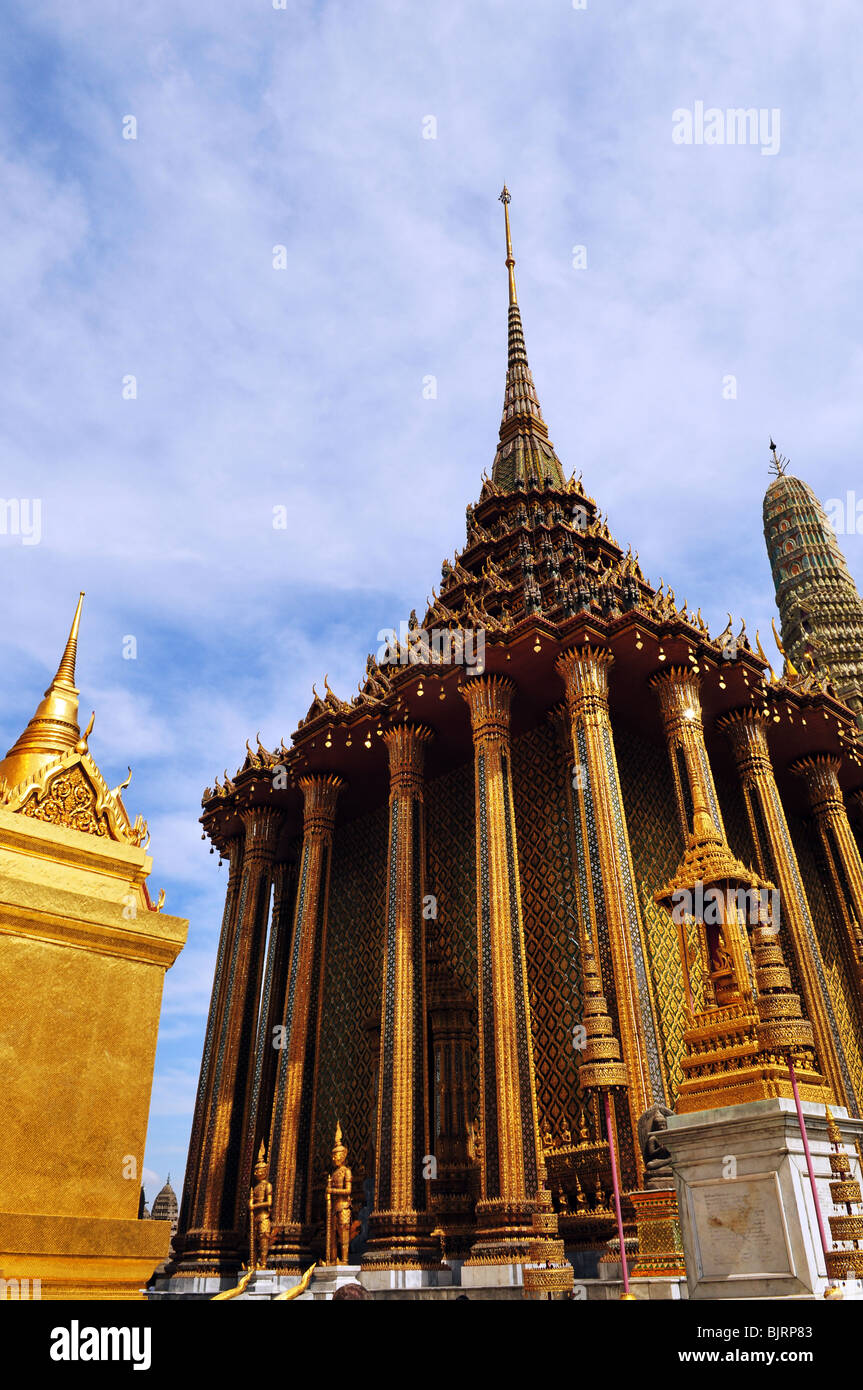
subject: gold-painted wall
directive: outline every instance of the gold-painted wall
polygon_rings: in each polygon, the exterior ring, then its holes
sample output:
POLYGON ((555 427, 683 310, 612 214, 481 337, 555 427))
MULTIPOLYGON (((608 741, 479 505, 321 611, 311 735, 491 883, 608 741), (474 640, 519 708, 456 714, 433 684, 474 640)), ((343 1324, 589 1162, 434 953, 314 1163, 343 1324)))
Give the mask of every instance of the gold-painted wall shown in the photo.
POLYGON ((155 1052, 154 1020, 158 1020, 164 974, 151 966, 64 945, 5 935, 0 948, 0 1069, 5 1080, 0 1091, 0 1209, 30 1213, 51 1212, 60 1215, 136 1218, 155 1052))
POLYGON ((152 911, 144 886, 152 862, 140 847, 45 821, 0 807, 0 1214, 0 1277, 42 1280, 42 1298, 139 1298, 142 1286, 169 1251, 170 1223, 136 1220, 164 975, 186 941, 187 921, 152 911))

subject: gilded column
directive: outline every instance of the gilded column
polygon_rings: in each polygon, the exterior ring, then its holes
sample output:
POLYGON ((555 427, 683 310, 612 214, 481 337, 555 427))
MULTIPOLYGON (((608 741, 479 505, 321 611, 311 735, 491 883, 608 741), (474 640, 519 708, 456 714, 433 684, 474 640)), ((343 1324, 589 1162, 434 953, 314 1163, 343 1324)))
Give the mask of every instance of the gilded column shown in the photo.
POLYGON ((424 1166, 429 1153, 427 1040, 423 900, 425 894, 424 747, 433 734, 423 726, 402 724, 384 732, 390 771, 388 870, 381 1009, 381 1025, 375 1159, 375 1196, 363 1266, 371 1270, 417 1269, 439 1264, 439 1251, 429 1237, 433 1223, 427 1213, 427 1181, 431 1171, 424 1166))
POLYGON ((487 676, 469 679, 460 689, 470 708, 475 753, 478 926, 478 998, 482 1156, 481 1197, 476 1209, 477 1235, 470 1264, 524 1263, 528 1259, 533 1217, 544 1178, 539 1141, 529 1003, 511 771, 510 708, 515 686, 506 678, 487 676))
POLYGON ((699 784, 715 826, 725 840, 725 831, 705 744, 700 689, 700 677, 693 671, 684 667, 671 667, 651 677, 651 684, 658 694, 668 747, 679 813, 685 842, 693 830, 693 786, 699 784))
POLYGON ((251 1098, 255 1036, 269 916, 273 863, 283 816, 279 810, 254 804, 239 811, 244 828, 242 875, 235 936, 232 943, 226 999, 220 1028, 221 1051, 217 1064, 205 1159, 208 1174, 208 1187, 203 1208, 203 1224, 206 1229, 223 1231, 223 1249, 242 1252, 241 1241, 246 1222, 248 1183, 241 1187, 241 1170, 251 1098))
POLYGON ((646 960, 643 931, 608 706, 608 671, 614 657, 607 650, 586 644, 561 655, 556 666, 564 680, 575 770, 573 778, 583 914, 601 958, 609 961, 612 969, 601 974, 617 1022, 629 1086, 629 1128, 621 1137, 622 1154, 631 1179, 640 1182, 641 1158, 637 1132, 638 1117, 655 1103, 665 1101, 666 1093, 656 1015, 646 960))
POLYGON ((325 952, 331 855, 337 800, 344 781, 335 774, 311 774, 298 779, 304 798, 304 829, 286 988, 279 1033, 273 1041, 279 1053, 270 1136, 270 1179, 273 1185, 272 1236, 268 1265, 284 1270, 308 1264, 311 1211, 311 1148, 314 1117, 316 1067, 320 998, 325 952))
POLYGON ((236 924, 242 863, 242 835, 227 839, 220 852, 229 865, 228 878, 200 1073, 189 1145, 184 1186, 175 1245, 184 1268, 188 1262, 184 1252, 189 1251, 188 1263, 194 1264, 197 1232, 193 1235, 195 1215, 201 1208, 207 1176, 203 1163, 203 1147, 211 1101, 216 1049, 220 1022, 224 1009, 227 984, 227 965, 236 924))
POLYGON ((838 777, 842 759, 834 755, 816 755, 796 761, 789 770, 803 779, 827 870, 827 877, 835 911, 843 929, 841 934, 844 953, 855 985, 854 994, 859 1016, 863 1010, 863 884, 863 862, 846 812, 838 777))
POLYGON ((230 946, 224 1004, 218 1027, 218 1041, 203 1151, 203 1167, 206 1177, 195 1216, 200 1233, 199 1252, 221 1272, 227 1263, 235 1265, 243 1247, 247 1192, 239 1188, 249 1113, 254 1062, 254 1044, 269 913, 273 863, 283 814, 274 808, 254 804, 239 811, 245 830, 236 925, 230 946))
POLYGON ((295 863, 282 860, 274 865, 272 912, 258 1019, 251 1103, 247 1128, 240 1191, 251 1185, 253 1166, 262 1142, 269 1152, 269 1136, 279 1052, 274 1045, 282 1019, 292 921, 292 911, 296 889, 297 867, 295 863))
POLYGON ((858 1114, 858 1102, 835 1013, 821 953, 793 844, 777 787, 767 740, 765 717, 755 708, 742 708, 722 717, 716 725, 728 733, 741 779, 750 827, 762 877, 774 883, 780 891, 780 920, 790 939, 808 1017, 813 1025, 816 1048, 825 1079, 839 1102, 846 1105, 851 1113, 858 1114))

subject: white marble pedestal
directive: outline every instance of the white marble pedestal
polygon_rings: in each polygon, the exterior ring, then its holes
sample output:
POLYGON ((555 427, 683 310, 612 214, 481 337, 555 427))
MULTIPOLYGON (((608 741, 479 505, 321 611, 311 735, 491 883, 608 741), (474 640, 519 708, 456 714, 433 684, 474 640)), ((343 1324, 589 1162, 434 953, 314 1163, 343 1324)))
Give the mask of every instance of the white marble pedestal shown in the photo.
POLYGON ((518 1263, 495 1265, 472 1265, 466 1262, 461 1267, 461 1284, 465 1289, 494 1287, 519 1288, 524 1285, 524 1266, 518 1263))
POLYGON ((308 1289, 296 1301, 310 1300, 317 1301, 331 1299, 339 1287, 349 1283, 360 1283, 360 1265, 328 1265, 320 1264, 316 1266, 308 1289))
POLYGON ((423 1269, 394 1270, 371 1268, 362 1270, 358 1281, 370 1291, 391 1290, 404 1290, 425 1288, 448 1287, 453 1284, 453 1272, 446 1264, 435 1268, 423 1269))
MULTIPOLYGON (((800 1131, 793 1100, 776 1098, 712 1110, 669 1116, 666 1145, 672 1156, 685 1254, 690 1299, 751 1298, 821 1295, 828 1283, 800 1131)), ((804 1102, 803 1107, 824 1226, 830 1240, 828 1217, 834 1210, 828 1185, 830 1179, 829 1146, 824 1106, 804 1102)), ((849 1118, 844 1108, 834 1110, 856 1179, 861 1175, 854 1139, 863 1133, 863 1121, 849 1118)))

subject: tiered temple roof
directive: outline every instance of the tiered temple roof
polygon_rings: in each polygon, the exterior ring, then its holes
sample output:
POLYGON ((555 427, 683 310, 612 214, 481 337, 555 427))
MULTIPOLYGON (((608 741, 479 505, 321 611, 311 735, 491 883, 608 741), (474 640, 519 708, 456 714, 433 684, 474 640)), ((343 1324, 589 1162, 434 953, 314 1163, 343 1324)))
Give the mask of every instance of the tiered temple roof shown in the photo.
MULTIPOLYGON (((340 771, 349 782, 340 804, 340 816, 351 816, 387 797, 386 758, 379 737, 391 723, 415 718, 448 735, 429 752, 430 774, 470 755, 470 739, 461 703, 449 698, 472 668, 452 656, 452 636, 469 651, 476 633, 484 635, 484 669, 515 677, 520 693, 514 728, 529 726, 560 698, 560 683, 554 672, 555 657, 575 640, 607 643, 619 665, 615 696, 636 723, 651 722, 638 692, 659 663, 688 665, 702 677, 705 717, 715 718, 746 701, 770 717, 774 739, 798 750, 807 739, 807 713, 818 711, 816 751, 847 752, 842 785, 863 784, 861 748, 854 722, 824 673, 808 662, 787 662, 782 677, 775 676, 756 632, 754 650, 742 624, 731 623, 714 638, 702 616, 660 579, 656 587, 644 577, 637 552, 619 545, 598 505, 575 473, 567 478, 549 437, 529 364, 516 288, 509 218, 509 191, 504 188, 509 286, 507 370, 501 426, 491 477, 484 473, 479 500, 466 508, 465 546, 443 562, 439 592, 434 588, 422 622, 414 611, 384 652, 370 655, 356 694, 343 700, 330 687, 327 676, 288 745, 269 751, 258 741, 236 773, 205 791, 203 822, 216 847, 238 828, 238 807, 260 796, 296 811, 291 838, 302 828, 297 776, 310 771, 340 771)), ((800 799, 788 781, 793 805, 800 799)))

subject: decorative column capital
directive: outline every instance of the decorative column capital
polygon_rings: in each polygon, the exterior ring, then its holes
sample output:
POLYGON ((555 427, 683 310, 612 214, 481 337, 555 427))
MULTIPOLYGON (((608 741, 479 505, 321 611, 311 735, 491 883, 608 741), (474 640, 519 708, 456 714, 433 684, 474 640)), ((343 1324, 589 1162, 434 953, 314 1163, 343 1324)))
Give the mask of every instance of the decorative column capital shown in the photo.
POLYGON ((741 775, 746 783, 748 773, 756 768, 767 768, 773 773, 766 733, 769 718, 754 706, 745 706, 721 716, 716 722, 716 728, 728 735, 741 775))
POLYGON ((832 804, 844 810, 844 804, 838 776, 842 761, 839 756, 831 754, 815 754, 795 760, 789 767, 789 771, 804 780, 811 810, 816 814, 828 810, 832 804))
POLYGON ((459 687, 460 693, 469 706, 475 744, 505 741, 509 739, 511 702, 516 690, 515 684, 508 677, 488 676, 472 677, 459 687))
POLYGON ((676 732, 679 727, 702 729, 701 686, 700 676, 689 668, 680 666, 673 666, 653 674, 649 681, 650 686, 657 691, 661 711, 668 733, 676 732))
POLYGON ((301 776, 297 782, 303 794, 304 825, 303 829, 304 837, 331 835, 334 828, 337 802, 339 793, 346 784, 344 780, 336 774, 309 774, 301 776))
POLYGON ((571 715, 578 707, 584 713, 606 713, 608 704, 608 671, 615 658, 608 649, 587 644, 571 649, 561 654, 556 663, 556 669, 564 680, 568 707, 571 715))
POLYGON ((243 862, 247 863, 254 858, 270 859, 274 856, 284 819, 283 811, 274 807, 263 805, 249 805, 238 811, 245 830, 243 846, 243 862))
POLYGON ((385 730, 382 737, 388 751, 391 795, 411 794, 421 797, 423 786, 423 770, 425 746, 434 736, 433 731, 426 726, 404 723, 385 730))
POLYGON ((752 704, 732 710, 721 716, 716 721, 716 729, 732 734, 735 728, 759 729, 763 731, 770 722, 769 716, 764 714, 762 710, 752 704))
POLYGON ((236 832, 225 839, 219 846, 220 857, 228 862, 229 868, 229 880, 237 874, 241 866, 244 840, 244 835, 240 832, 236 832))

